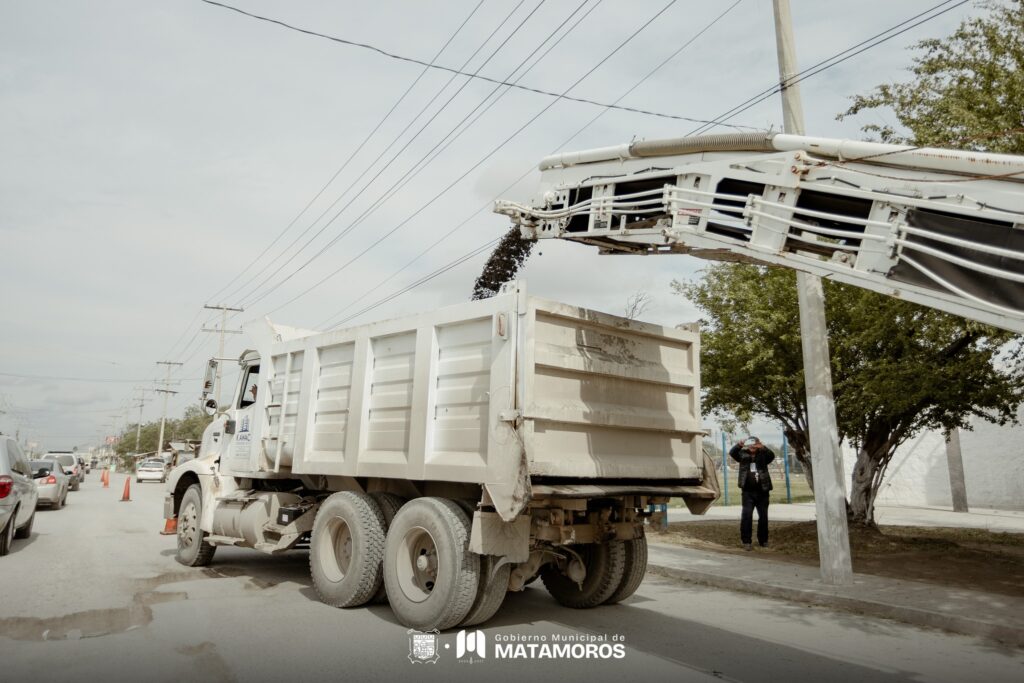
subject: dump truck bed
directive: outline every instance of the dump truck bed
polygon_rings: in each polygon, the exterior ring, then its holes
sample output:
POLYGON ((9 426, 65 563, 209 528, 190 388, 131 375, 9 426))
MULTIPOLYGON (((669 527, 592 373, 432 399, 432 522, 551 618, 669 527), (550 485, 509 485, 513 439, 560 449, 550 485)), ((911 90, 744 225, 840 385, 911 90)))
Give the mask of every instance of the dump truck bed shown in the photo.
POLYGON ((703 479, 699 403, 699 336, 693 328, 671 329, 528 296, 519 284, 493 298, 372 324, 280 341, 288 335, 249 330, 259 341, 263 368, 262 415, 253 415, 252 436, 262 444, 244 464, 232 457, 236 474, 258 470, 296 474, 374 477, 480 483, 494 499, 520 509, 532 486, 563 486, 577 484, 694 484, 703 479))

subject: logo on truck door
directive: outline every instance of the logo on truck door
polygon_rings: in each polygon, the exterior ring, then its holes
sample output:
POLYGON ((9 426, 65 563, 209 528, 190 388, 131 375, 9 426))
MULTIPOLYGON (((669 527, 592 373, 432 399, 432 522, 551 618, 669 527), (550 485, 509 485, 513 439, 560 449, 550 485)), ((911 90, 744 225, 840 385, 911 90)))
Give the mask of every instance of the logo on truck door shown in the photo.
POLYGON ((239 429, 235 436, 234 455, 242 457, 248 457, 250 453, 251 441, 250 418, 247 414, 241 417, 239 429))

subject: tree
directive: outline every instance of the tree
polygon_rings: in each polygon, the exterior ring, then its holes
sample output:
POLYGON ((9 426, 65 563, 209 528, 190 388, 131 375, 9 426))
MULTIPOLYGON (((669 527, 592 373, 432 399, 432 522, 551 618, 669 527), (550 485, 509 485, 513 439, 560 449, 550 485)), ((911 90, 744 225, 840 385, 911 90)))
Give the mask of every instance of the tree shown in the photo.
POLYGON ((495 296, 503 284, 515 278, 517 273, 531 253, 536 243, 535 241, 522 239, 519 227, 513 227, 501 239, 485 263, 481 273, 475 282, 471 298, 475 301, 495 296))
MULTIPOLYGON (((826 281, 826 307, 839 437, 857 448, 849 508, 852 521, 874 525, 874 501, 896 448, 924 429, 970 428, 969 419, 974 416, 1003 425, 1014 420, 1017 407, 1024 399, 1024 367, 1002 360, 999 353, 1015 339, 1013 335, 931 309, 850 286, 826 281)), ((813 471, 808 456, 807 417, 794 272, 788 270, 722 263, 708 268, 703 282, 674 284, 675 289, 690 298, 707 316, 702 322, 702 370, 706 408, 738 414, 758 414, 780 422, 813 488, 813 471)))
MULTIPOLYGON (((198 405, 190 405, 185 410, 181 419, 170 418, 165 421, 164 438, 165 442, 173 440, 197 440, 201 439, 203 432, 212 420, 198 405)), ((143 453, 156 451, 160 424, 159 419, 142 425, 139 443, 139 452, 143 453)), ((136 436, 136 424, 130 424, 124 430, 116 447, 116 452, 120 455, 126 455, 135 452, 136 436)))
POLYGON ((914 58, 910 70, 914 77, 910 81, 879 85, 869 94, 855 96, 849 109, 837 118, 842 119, 868 110, 889 109, 910 135, 903 134, 890 125, 867 124, 861 129, 885 142, 965 148, 984 151, 1024 154, 1024 5, 1021 0, 984 3, 988 15, 966 19, 950 37, 922 40, 915 47, 921 53, 914 58))

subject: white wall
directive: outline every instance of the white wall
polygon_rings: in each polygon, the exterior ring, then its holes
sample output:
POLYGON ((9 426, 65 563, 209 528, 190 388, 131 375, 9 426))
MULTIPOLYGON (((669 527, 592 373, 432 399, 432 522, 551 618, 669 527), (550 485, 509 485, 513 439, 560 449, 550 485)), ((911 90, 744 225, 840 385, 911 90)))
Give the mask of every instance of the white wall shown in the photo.
MULTIPOLYGON (((981 420, 973 420, 974 431, 962 430, 960 435, 968 502, 969 507, 1018 510, 1024 510, 1024 425, 1000 427, 981 420)), ((891 462, 876 503, 882 505, 928 506, 952 507, 944 438, 940 432, 925 432, 901 446, 891 462)), ((844 446, 844 463, 847 491, 855 460, 855 452, 844 446)), ((1024 406, 1017 415, 1024 423, 1024 406)))

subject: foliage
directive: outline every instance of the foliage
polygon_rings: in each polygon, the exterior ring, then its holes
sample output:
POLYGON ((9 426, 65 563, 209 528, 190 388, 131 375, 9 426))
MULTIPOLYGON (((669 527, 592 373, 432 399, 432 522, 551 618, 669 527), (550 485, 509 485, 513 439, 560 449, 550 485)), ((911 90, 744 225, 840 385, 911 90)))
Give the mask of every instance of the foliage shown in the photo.
MULTIPOLYGON (((1024 367, 999 361, 1000 351, 1014 339, 1013 335, 934 310, 858 288, 825 281, 826 305, 839 436, 858 448, 858 459, 852 477, 851 513, 855 520, 873 524, 873 503, 887 465, 898 446, 922 430, 968 428, 971 416, 1002 424, 1014 420, 1017 407, 1024 399, 1024 367)), ((782 423, 796 455, 814 485, 808 455, 806 398, 804 388, 795 274, 788 270, 722 263, 708 268, 703 282, 674 284, 676 290, 690 298, 706 316, 702 323, 702 380, 706 389, 704 407, 739 415, 757 414, 782 423)))
MULTIPOLYGON (((185 410, 183 416, 179 419, 170 418, 166 420, 164 431, 164 443, 171 441, 196 440, 201 439, 203 432, 212 420, 198 405, 190 405, 185 410)), ((127 426, 120 436, 116 449, 117 455, 124 455, 137 452, 144 453, 156 451, 159 436, 160 420, 144 423, 141 427, 138 452, 136 449, 136 442, 137 424, 131 424, 127 426)))
POLYGON ((515 278, 519 270, 532 252, 536 242, 522 239, 519 227, 513 227, 504 235, 487 260, 481 273, 475 282, 472 294, 472 300, 486 299, 495 296, 503 284, 515 278))
POLYGON ((988 15, 966 19, 950 37, 921 40, 916 46, 918 53, 910 69, 913 77, 910 81, 879 85, 869 94, 855 96, 849 109, 837 118, 856 115, 868 110, 889 109, 910 135, 902 135, 891 125, 867 124, 861 129, 885 142, 965 148, 984 151, 1024 154, 1024 24, 1024 3, 1020 0, 1006 0, 1002 2, 987 2, 988 15))

